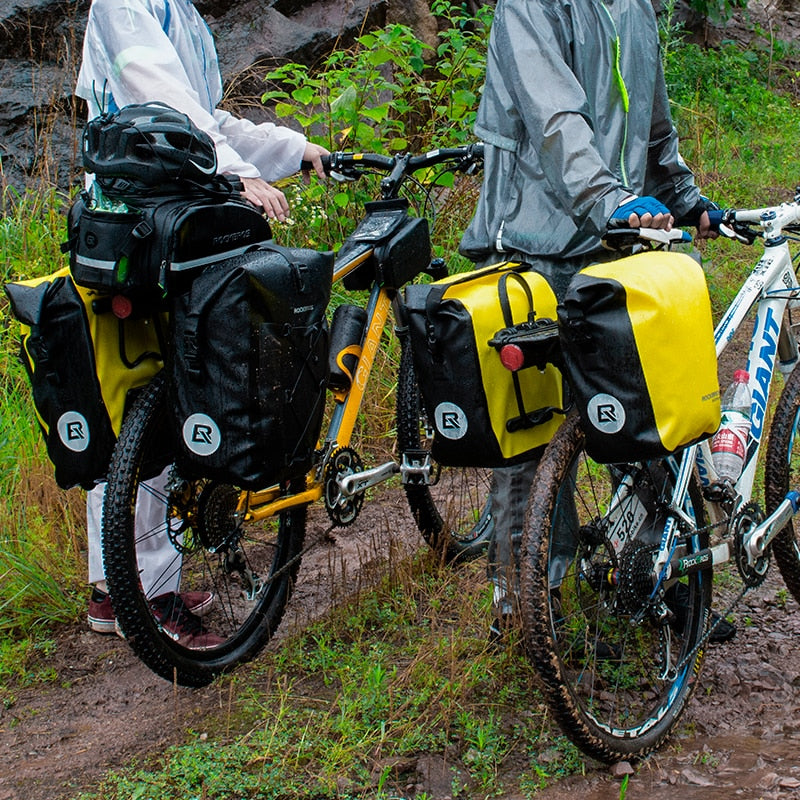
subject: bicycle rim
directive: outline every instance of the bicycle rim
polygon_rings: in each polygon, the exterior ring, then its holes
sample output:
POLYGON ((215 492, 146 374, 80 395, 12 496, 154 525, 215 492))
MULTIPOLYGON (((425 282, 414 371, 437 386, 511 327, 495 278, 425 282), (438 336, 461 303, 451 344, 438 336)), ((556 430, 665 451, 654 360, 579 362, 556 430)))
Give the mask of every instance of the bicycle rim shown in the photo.
POLYGON ((305 524, 305 508, 291 510, 264 522, 252 523, 238 509, 241 493, 237 488, 209 480, 181 481, 174 466, 168 465, 154 481, 139 482, 158 473, 167 458, 165 444, 170 438, 163 421, 168 418, 166 385, 162 374, 137 399, 127 417, 111 464, 104 508, 102 547, 107 582, 118 623, 132 648, 150 668, 165 679, 192 686, 206 685, 219 673, 255 656, 278 627, 298 569, 305 524), (200 600, 207 604, 195 614, 191 613, 200 600), (157 546, 156 569, 153 565, 153 548, 157 546), (182 600, 174 601, 173 588, 182 600))
MULTIPOLYGON (((645 610, 652 587, 649 578, 665 519, 663 510, 675 474, 668 462, 615 466, 599 465, 586 455, 577 415, 572 415, 557 433, 544 456, 537 475, 524 534, 521 607, 526 650, 540 675, 545 698, 566 735, 588 755, 606 762, 645 755, 660 744, 678 720, 694 688, 704 655, 698 646, 710 614, 711 572, 696 572, 666 592, 669 622, 659 621, 645 610), (622 498, 615 514, 608 514, 614 495, 622 498), (623 547, 618 537, 630 537, 623 547)), ((697 533, 682 538, 678 554, 690 554, 704 547, 708 536, 697 533)), ((695 490, 686 510, 702 519, 702 501, 695 490)))
MULTIPOLYGON (((800 370, 795 369, 788 378, 776 408, 770 429, 765 464, 765 494, 767 513, 771 514, 784 499, 788 491, 800 488, 800 393, 800 370)), ((800 601, 800 543, 795 516, 781 531, 772 542, 771 548, 785 583, 795 599, 800 601)))

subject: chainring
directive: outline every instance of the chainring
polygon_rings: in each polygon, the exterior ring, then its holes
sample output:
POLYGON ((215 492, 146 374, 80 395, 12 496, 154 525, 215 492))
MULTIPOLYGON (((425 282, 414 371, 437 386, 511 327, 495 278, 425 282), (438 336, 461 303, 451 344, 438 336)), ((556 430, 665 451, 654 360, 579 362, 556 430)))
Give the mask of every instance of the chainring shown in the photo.
POLYGON ((323 473, 324 497, 326 510, 331 521, 338 527, 346 527, 352 524, 358 516, 362 507, 364 498, 363 493, 357 493, 349 497, 343 494, 337 481, 344 477, 363 471, 363 464, 356 451, 351 448, 343 446, 336 449, 332 452, 325 465, 323 473))
POLYGON ((763 512, 756 504, 750 503, 745 505, 738 511, 731 527, 733 537, 735 561, 739 572, 745 585, 751 588, 759 586, 765 579, 769 569, 770 561, 770 549, 757 559, 754 565, 749 563, 743 543, 744 537, 749 530, 762 522, 764 518, 763 512))

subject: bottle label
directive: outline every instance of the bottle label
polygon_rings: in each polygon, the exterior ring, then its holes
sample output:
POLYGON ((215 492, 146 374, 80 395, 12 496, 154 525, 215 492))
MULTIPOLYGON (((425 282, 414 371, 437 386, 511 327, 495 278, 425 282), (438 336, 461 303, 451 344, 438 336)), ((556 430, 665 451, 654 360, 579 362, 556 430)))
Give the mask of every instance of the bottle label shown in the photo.
POLYGON ((746 432, 737 427, 729 427, 719 430, 712 440, 712 453, 732 453, 742 459, 745 457, 746 445, 746 432))

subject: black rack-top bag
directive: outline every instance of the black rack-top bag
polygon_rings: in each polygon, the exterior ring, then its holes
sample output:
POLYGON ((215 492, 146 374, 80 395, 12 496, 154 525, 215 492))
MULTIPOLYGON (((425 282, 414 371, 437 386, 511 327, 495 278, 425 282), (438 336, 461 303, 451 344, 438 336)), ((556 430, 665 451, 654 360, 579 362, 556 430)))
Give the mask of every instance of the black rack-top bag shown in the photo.
POLYGON ((321 426, 328 373, 328 328, 325 313, 330 297, 334 254, 262 244, 244 254, 202 271, 184 293, 173 298, 172 313, 174 359, 170 367, 175 420, 178 433, 178 464, 185 477, 212 477, 244 488, 259 489, 305 473, 311 466, 321 426))
POLYGON ((89 193, 81 193, 70 209, 68 224, 68 239, 61 249, 69 253, 71 273, 76 284, 103 292, 122 295, 160 305, 170 290, 180 291, 182 283, 202 268, 243 253, 250 247, 271 238, 270 226, 259 210, 241 198, 237 193, 214 195, 196 191, 167 196, 143 197, 134 205, 128 205, 127 211, 117 212, 93 208, 89 193))
POLYGON ((715 432, 720 423, 720 401, 712 317, 705 276, 699 264, 687 254, 654 251, 588 267, 574 275, 557 313, 564 366, 585 431, 587 452, 599 463, 618 463, 660 458, 715 432))
POLYGON ((430 425, 434 428, 432 455, 444 465, 498 467, 524 461, 547 443, 563 420, 561 374, 551 363, 512 372, 504 366, 492 341, 498 332, 520 322, 555 318, 556 299, 545 277, 524 264, 504 262, 475 271, 457 274, 430 284, 411 284, 405 290, 410 338, 417 381, 430 425))
POLYGON ((30 380, 35 410, 59 486, 66 489, 78 485, 88 489, 105 476, 125 411, 134 392, 148 383, 162 367, 157 319, 118 320, 108 309, 96 309, 97 294, 75 286, 65 267, 49 277, 11 283, 4 286, 13 314, 20 324, 20 357, 30 380))

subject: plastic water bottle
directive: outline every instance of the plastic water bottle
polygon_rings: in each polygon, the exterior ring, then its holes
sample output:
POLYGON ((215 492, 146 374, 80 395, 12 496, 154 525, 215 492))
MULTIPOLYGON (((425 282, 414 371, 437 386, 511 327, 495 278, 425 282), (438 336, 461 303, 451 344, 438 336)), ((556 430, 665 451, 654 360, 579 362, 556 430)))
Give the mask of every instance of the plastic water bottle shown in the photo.
POLYGON ((737 370, 734 374, 734 379, 723 395, 721 407, 721 424, 711 443, 711 448, 714 467, 720 479, 735 483, 741 474, 746 454, 747 438, 750 428, 751 395, 748 384, 750 376, 746 370, 737 370))

